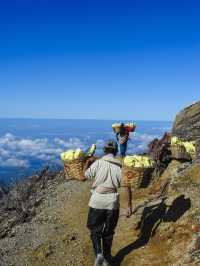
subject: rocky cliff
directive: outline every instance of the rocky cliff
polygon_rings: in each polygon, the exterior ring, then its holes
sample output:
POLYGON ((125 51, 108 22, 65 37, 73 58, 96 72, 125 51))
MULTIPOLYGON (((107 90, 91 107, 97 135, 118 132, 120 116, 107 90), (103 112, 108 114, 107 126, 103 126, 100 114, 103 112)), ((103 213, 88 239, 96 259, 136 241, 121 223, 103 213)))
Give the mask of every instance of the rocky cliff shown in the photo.
POLYGON ((187 107, 177 114, 173 127, 172 132, 172 134, 180 137, 184 139, 192 140, 196 140, 200 138, 200 102, 197 102, 187 107))

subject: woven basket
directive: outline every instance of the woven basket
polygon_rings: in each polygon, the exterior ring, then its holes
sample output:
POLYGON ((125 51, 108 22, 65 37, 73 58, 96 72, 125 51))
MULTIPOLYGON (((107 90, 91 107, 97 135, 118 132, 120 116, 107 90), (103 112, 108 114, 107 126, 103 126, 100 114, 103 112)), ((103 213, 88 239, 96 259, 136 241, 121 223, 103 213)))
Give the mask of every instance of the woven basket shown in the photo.
POLYGON ((78 160, 69 161, 65 161, 64 164, 64 170, 67 175, 67 178, 70 179, 76 179, 82 181, 83 179, 83 168, 85 160, 81 159, 76 159, 78 160))
POLYGON ((190 160, 191 158, 191 157, 187 152, 184 146, 180 145, 172 145, 171 147, 172 157, 179 160, 190 160))
POLYGON ((122 127, 119 126, 115 126, 117 127, 113 127, 113 130, 115 134, 120 133, 120 128, 122 127))
POLYGON ((146 170, 146 168, 132 167, 123 166, 122 171, 122 186, 130 186, 134 188, 135 189, 139 188, 142 182, 143 177, 146 170))
POLYGON ((191 159, 194 160, 198 158, 200 154, 200 139, 197 139, 194 144, 195 144, 195 152, 191 154, 191 159))
POLYGON ((132 125, 134 126, 127 126, 128 131, 130 132, 134 132, 136 127, 136 125, 132 125))
POLYGON ((197 157, 197 153, 194 153, 190 154, 192 160, 195 160, 197 157))
POLYGON ((197 143, 196 141, 196 149, 195 158, 193 159, 200 159, 200 143, 199 139, 197 143))

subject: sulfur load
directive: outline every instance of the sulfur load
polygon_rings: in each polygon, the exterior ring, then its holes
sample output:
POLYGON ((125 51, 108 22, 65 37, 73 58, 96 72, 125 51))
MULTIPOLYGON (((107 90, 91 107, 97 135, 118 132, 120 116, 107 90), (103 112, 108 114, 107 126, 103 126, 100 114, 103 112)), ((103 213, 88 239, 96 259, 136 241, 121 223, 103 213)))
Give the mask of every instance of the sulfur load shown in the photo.
POLYGON ((81 149, 77 149, 75 150, 69 150, 65 152, 61 153, 61 160, 64 161, 70 161, 79 159, 83 159, 84 158, 84 154, 82 150, 81 149))
POLYGON ((126 156, 124 159, 124 165, 129 167, 144 168, 150 168, 154 167, 154 161, 150 158, 147 156, 135 155, 131 155, 133 156, 126 156))
POLYGON ((61 160, 65 162, 70 161, 76 160, 80 160, 91 156, 95 153, 96 147, 95 143, 94 145, 93 143, 86 153, 84 153, 81 149, 71 150, 66 151, 61 153, 61 160))
MULTIPOLYGON (((136 124, 131 122, 130 123, 124 124, 124 126, 127 130, 129 132, 133 132, 135 129, 136 128, 136 124)), ((112 127, 115 133, 118 133, 119 132, 121 127, 121 123, 116 123, 112 124, 112 127)))
POLYGON ((175 137, 172 137, 171 141, 171 145, 173 145, 184 146, 186 150, 186 152, 190 154, 190 155, 195 153, 196 152, 196 148, 193 141, 181 141, 178 137, 174 136, 175 137))
MULTIPOLYGON (((131 122, 124 125, 126 127, 132 127, 132 128, 136 126, 135 123, 133 123, 131 122)), ((121 123, 114 123, 113 125, 112 123, 112 128, 121 127, 121 123)))
POLYGON ((95 153, 96 147, 95 143, 94 145, 93 143, 86 153, 86 156, 90 157, 91 156, 95 153))

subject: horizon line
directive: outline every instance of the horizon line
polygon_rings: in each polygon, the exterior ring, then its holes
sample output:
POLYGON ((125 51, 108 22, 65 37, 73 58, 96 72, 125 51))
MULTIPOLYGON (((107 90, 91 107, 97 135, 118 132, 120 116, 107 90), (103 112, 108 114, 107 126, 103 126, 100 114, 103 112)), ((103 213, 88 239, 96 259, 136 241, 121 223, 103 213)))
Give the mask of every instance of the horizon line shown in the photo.
POLYGON ((151 119, 115 119, 111 118, 107 119, 101 118, 56 118, 50 117, 52 118, 39 117, 41 118, 33 117, 0 117, 0 119, 15 119, 24 120, 28 119, 33 120, 87 120, 92 121, 90 120, 97 121, 121 121, 132 121, 149 122, 173 122, 173 120, 169 120, 151 119))

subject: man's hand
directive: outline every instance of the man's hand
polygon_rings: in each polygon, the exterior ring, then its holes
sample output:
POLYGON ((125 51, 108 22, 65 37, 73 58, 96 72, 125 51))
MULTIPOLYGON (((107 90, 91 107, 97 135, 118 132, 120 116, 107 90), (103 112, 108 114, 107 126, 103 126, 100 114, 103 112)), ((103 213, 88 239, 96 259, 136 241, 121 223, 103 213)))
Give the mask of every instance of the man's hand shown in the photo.
POLYGON ((127 208, 126 217, 129 218, 132 214, 132 208, 130 207, 127 208))
POLYGON ((86 177, 84 175, 86 171, 92 164, 93 163, 95 162, 96 158, 93 156, 89 158, 88 157, 87 161, 86 161, 84 166, 83 169, 82 181, 85 181, 86 179, 86 177))
POLYGON ((90 156, 92 157, 88 158, 85 164, 85 168, 84 166, 85 169, 89 168, 92 164, 93 163, 95 162, 96 158, 94 156, 90 156))
POLYGON ((86 181, 87 180, 85 176, 83 175, 85 174, 82 174, 81 181, 86 181))

